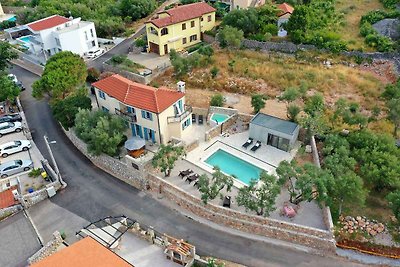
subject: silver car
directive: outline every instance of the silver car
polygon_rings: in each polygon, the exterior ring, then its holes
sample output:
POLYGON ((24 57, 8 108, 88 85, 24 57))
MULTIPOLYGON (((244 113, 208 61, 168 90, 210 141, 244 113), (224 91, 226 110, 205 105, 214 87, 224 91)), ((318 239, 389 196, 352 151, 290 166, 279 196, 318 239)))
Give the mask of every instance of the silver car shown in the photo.
POLYGON ((14 161, 9 161, 4 163, 0 165, 0 174, 1 178, 5 178, 7 177, 21 172, 30 170, 33 166, 33 162, 30 160, 12 160, 14 161))

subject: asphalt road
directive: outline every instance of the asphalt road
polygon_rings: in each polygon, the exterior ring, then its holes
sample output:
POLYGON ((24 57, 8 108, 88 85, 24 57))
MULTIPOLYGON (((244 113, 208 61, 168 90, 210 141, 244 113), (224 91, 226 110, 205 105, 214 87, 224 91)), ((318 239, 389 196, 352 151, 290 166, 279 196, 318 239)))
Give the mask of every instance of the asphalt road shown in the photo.
MULTIPOLYGON (((208 255, 229 260, 249 266, 361 266, 336 257, 324 257, 308 254, 304 252, 281 247, 260 241, 255 241, 228 233, 220 231, 195 221, 167 208, 159 202, 140 191, 122 182, 99 169, 80 153, 66 137, 52 117, 48 104, 45 100, 36 100, 31 97, 31 83, 39 77, 16 66, 12 71, 28 89, 21 94, 21 100, 30 127, 33 131, 33 137, 38 147, 45 157, 49 159, 42 135, 47 134, 50 140, 57 140, 56 144, 52 145, 54 155, 57 161, 62 175, 68 184, 67 188, 49 201, 88 221, 92 221, 110 215, 125 215, 153 227, 159 231, 187 240, 196 246, 199 255, 208 255)), ((47 216, 43 216, 41 220, 46 220, 47 216)), ((65 224, 69 223, 66 219, 65 224)))

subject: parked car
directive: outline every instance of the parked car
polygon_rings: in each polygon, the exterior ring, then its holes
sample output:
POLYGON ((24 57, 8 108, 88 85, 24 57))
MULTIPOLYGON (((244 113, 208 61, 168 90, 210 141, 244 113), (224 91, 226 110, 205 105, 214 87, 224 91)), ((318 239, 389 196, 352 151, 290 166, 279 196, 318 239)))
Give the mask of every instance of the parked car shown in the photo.
POLYGON ((104 53, 104 49, 100 48, 99 49, 87 52, 87 57, 90 58, 94 58, 99 56, 103 54, 104 53))
POLYGON ((4 115, 0 117, 0 123, 9 122, 21 122, 22 120, 21 116, 18 114, 6 114, 8 115, 4 115))
POLYGON ((1 178, 5 178, 7 177, 21 172, 30 170, 33 166, 33 162, 30 160, 12 160, 14 161, 9 161, 4 163, 0 165, 0 174, 1 178))
POLYGON ((18 132, 22 131, 22 126, 21 122, 3 122, 5 123, 0 123, 0 137, 1 137, 5 134, 11 133, 14 132, 18 132))
POLYGON ((9 79, 11 79, 14 83, 18 83, 18 79, 17 79, 16 75, 12 74, 8 74, 9 79))
POLYGON ((2 156, 4 158, 11 154, 17 153, 22 151, 26 151, 31 148, 31 142, 28 140, 15 140, 17 141, 10 142, 0 145, 0 156, 2 156))
POLYGON ((26 89, 22 83, 17 79, 16 75, 12 74, 8 74, 8 77, 22 90, 20 91, 24 91, 26 89))

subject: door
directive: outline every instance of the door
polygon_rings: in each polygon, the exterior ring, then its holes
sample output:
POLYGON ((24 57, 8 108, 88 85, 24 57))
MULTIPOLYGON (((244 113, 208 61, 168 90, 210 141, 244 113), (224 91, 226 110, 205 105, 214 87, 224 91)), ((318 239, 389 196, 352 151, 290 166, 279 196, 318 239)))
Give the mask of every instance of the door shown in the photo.
POLYGON ((135 125, 136 124, 131 124, 132 136, 136 136, 135 125))
POLYGON ((165 44, 164 47, 164 54, 168 54, 168 44, 165 44))
POLYGON ((150 42, 149 45, 150 45, 149 49, 150 47, 150 52, 156 53, 159 54, 159 45, 158 45, 154 43, 150 42))
POLYGON ((148 131, 148 129, 144 127, 144 134, 145 140, 149 140, 148 131))

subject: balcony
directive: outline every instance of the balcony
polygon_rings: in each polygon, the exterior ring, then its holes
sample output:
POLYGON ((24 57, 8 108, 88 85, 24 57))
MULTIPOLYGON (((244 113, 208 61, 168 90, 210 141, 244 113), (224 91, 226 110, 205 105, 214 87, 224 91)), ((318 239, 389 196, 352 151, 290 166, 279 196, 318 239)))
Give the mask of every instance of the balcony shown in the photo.
POLYGON ((135 123, 137 122, 137 118, 135 114, 126 112, 127 111, 122 111, 116 108, 115 109, 115 114, 119 116, 124 119, 124 120, 129 122, 131 123, 135 123))
POLYGON ((188 105, 185 105, 185 109, 183 113, 182 114, 173 116, 167 117, 167 122, 170 123, 176 123, 184 121, 192 112, 192 107, 188 105))

